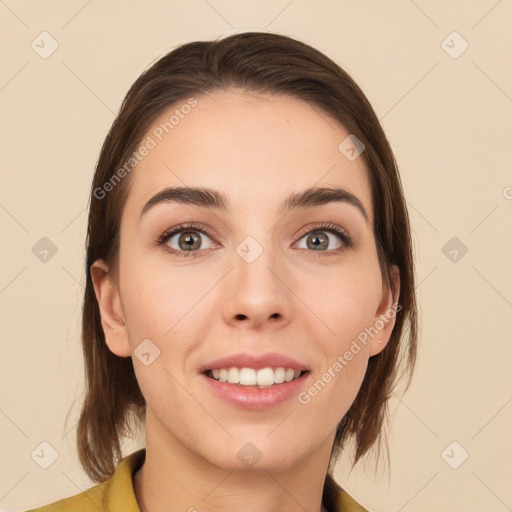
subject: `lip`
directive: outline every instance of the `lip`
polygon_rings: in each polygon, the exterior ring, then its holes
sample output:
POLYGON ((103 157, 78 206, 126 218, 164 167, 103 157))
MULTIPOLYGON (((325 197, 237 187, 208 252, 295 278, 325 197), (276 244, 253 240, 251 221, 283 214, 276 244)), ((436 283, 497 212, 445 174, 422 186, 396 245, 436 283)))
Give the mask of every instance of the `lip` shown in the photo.
POLYGON ((261 410, 270 408, 278 405, 298 395, 301 390, 304 386, 310 374, 309 371, 304 373, 297 379, 267 388, 262 388, 232 384, 225 382, 221 382, 209 377, 204 372, 198 376, 200 377, 214 394, 227 402, 240 408, 254 410, 261 410))
POLYGON ((291 368, 295 370, 306 371, 310 371, 309 367, 285 355, 274 352, 268 352, 268 353, 256 355, 257 354, 242 353, 234 354, 217 359, 206 364, 199 370, 202 373, 209 370, 235 367, 240 368, 244 367, 258 369, 268 367, 276 368, 278 367, 291 368))
POLYGON ((268 352, 263 354, 238 353, 223 357, 207 363, 200 370, 199 376, 216 396, 240 408, 255 410, 262 410, 276 406, 296 396, 305 385, 306 381, 309 377, 311 369, 306 365, 292 358, 276 352, 268 352), (287 369, 299 370, 303 373, 299 378, 267 388, 259 388, 255 386, 246 386, 224 382, 220 382, 205 375, 208 370, 227 368, 232 367, 258 369, 268 367, 274 368, 283 367, 287 369))

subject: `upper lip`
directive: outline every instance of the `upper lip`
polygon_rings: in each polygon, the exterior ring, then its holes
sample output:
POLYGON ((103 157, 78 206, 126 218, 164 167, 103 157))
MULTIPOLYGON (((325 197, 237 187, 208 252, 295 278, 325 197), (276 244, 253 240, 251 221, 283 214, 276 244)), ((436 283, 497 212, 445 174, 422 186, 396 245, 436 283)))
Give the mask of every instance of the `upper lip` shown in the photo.
POLYGON ((247 368, 259 369, 267 367, 277 368, 278 367, 291 368, 295 370, 307 371, 308 367, 302 363, 285 355, 274 352, 269 352, 264 354, 257 354, 241 353, 229 355, 207 363, 202 367, 201 372, 209 370, 235 367, 240 368, 246 367, 247 368))

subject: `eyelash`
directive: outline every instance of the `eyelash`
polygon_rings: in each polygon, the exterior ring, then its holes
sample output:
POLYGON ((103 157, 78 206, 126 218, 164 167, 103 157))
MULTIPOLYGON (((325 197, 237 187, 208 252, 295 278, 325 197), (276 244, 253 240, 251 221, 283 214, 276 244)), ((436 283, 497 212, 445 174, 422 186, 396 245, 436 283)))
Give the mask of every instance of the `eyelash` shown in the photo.
MULTIPOLYGON (((197 257, 201 250, 193 251, 179 251, 165 245, 173 235, 178 234, 184 231, 197 231, 213 239, 213 236, 203 227, 195 223, 186 223, 171 228, 165 231, 156 241, 155 246, 162 247, 168 252, 179 257, 197 257)), ((322 223, 316 226, 300 233, 299 240, 309 233, 324 231, 338 235, 341 240, 343 245, 336 249, 328 251, 311 251, 314 257, 321 257, 340 253, 353 246, 353 241, 351 236, 342 228, 334 224, 328 223, 322 223)))

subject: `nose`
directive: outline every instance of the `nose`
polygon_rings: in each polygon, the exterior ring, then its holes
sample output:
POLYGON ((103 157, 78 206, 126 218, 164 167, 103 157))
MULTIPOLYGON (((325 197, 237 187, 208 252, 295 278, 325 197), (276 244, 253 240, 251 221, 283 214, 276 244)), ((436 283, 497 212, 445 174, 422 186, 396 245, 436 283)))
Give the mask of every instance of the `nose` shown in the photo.
POLYGON ((290 287, 294 287, 283 266, 279 264, 277 258, 272 257, 270 250, 264 250, 254 261, 249 262, 237 254, 233 259, 234 268, 223 282, 221 311, 225 322, 237 328, 263 329, 268 325, 275 329, 283 327, 290 322, 292 315, 292 306, 293 294, 290 287))

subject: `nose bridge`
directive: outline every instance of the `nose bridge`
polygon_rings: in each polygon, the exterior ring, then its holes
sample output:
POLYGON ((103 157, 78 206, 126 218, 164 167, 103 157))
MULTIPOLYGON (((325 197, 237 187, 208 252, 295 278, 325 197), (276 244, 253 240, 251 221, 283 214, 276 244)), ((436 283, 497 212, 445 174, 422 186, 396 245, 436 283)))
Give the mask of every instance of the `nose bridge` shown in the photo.
POLYGON ((252 293, 255 299, 258 295, 262 294, 262 296, 270 295, 274 296, 278 295, 275 271, 272 271, 277 265, 279 258, 274 250, 271 238, 261 229, 258 235, 247 235, 236 247, 233 262, 235 266, 234 275, 237 282, 237 289, 252 293))
POLYGON ((253 204, 249 205, 240 205, 238 220, 238 232, 235 234, 239 237, 239 241, 234 247, 237 258, 233 258, 237 265, 237 270, 243 272, 247 265, 248 269, 257 262, 256 268, 260 271, 260 267, 272 266, 276 255, 273 251, 273 227, 271 221, 265 216, 263 208, 253 204))
POLYGON ((236 247, 232 258, 233 270, 224 290, 225 298, 223 312, 226 321, 232 322, 238 319, 248 320, 255 325, 263 323, 271 318, 283 320, 289 317, 290 307, 290 292, 283 282, 286 282, 281 258, 276 249, 267 227, 258 222, 258 229, 251 230, 253 234, 246 235, 236 247))

